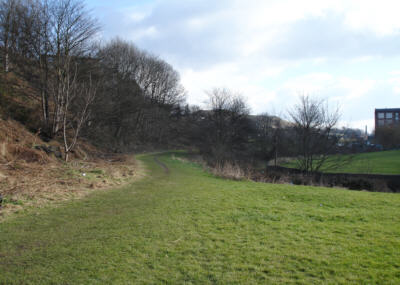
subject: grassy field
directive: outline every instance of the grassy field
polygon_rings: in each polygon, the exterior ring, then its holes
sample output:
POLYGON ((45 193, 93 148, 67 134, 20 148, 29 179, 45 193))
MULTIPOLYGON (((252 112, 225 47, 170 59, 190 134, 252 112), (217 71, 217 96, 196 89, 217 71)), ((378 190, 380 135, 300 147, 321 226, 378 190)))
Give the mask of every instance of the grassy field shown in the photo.
POLYGON ((228 181, 213 177, 194 164, 173 160, 169 154, 158 155, 159 160, 169 168, 168 172, 155 161, 152 155, 141 156, 148 173, 148 177, 123 188, 93 194, 84 199, 34 211, 30 210, 0 224, 0 284, 199 284, 257 284, 285 283, 400 284, 400 195, 384 193, 374 193, 301 186, 275 185, 241 181, 228 181))
MULTIPOLYGON (((328 160, 325 167, 322 168, 322 171, 330 172, 341 173, 351 173, 374 174, 391 174, 400 175, 400 150, 394 150, 392 151, 385 151, 365 153, 358 154, 352 155, 349 163, 340 163, 341 165, 339 168, 335 169, 332 168, 332 163, 328 160)), ((290 163, 287 163, 283 166, 290 167, 294 167, 296 166, 294 162, 290 163)), ((347 161, 350 156, 342 156, 340 161, 347 161)), ((332 161, 338 162, 337 157, 333 157, 332 161)))

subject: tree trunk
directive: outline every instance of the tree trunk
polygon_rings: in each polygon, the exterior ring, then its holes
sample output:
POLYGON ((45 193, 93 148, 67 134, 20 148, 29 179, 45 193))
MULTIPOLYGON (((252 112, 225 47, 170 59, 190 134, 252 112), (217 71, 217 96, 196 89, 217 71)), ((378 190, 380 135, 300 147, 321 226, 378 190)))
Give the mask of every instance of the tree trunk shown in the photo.
POLYGON ((8 35, 5 40, 4 47, 4 69, 5 73, 8 73, 9 71, 9 56, 8 39, 8 35))

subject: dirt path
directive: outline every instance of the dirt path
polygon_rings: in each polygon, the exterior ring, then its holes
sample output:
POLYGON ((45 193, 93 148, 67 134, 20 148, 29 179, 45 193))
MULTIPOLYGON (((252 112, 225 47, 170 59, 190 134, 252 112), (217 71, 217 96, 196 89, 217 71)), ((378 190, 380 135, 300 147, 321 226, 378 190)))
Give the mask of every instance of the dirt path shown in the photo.
POLYGON ((165 173, 168 174, 169 174, 170 171, 168 167, 156 157, 154 157, 154 161, 160 166, 163 168, 165 173))

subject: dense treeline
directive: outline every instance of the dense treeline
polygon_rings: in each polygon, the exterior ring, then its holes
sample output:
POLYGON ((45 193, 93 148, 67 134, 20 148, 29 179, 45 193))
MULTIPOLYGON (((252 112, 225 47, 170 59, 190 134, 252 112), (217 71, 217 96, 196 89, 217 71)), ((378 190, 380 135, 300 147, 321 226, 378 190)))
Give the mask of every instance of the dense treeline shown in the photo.
POLYGON ((102 82, 98 97, 94 105, 91 121, 93 123, 87 130, 88 135, 99 143, 110 144, 116 150, 128 150, 144 144, 163 145, 168 145, 178 137, 176 122, 181 114, 182 106, 185 101, 185 92, 179 81, 179 74, 166 62, 137 48, 132 44, 119 39, 115 39, 98 49, 96 56, 102 73, 102 82))

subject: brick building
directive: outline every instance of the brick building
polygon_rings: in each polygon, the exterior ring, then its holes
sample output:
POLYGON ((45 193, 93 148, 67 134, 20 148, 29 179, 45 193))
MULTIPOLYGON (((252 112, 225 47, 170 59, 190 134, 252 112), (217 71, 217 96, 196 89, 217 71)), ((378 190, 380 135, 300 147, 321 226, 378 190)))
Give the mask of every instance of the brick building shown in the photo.
POLYGON ((375 109, 375 130, 380 127, 385 126, 393 125, 396 124, 400 124, 400 108, 391 108, 389 109, 375 109))

